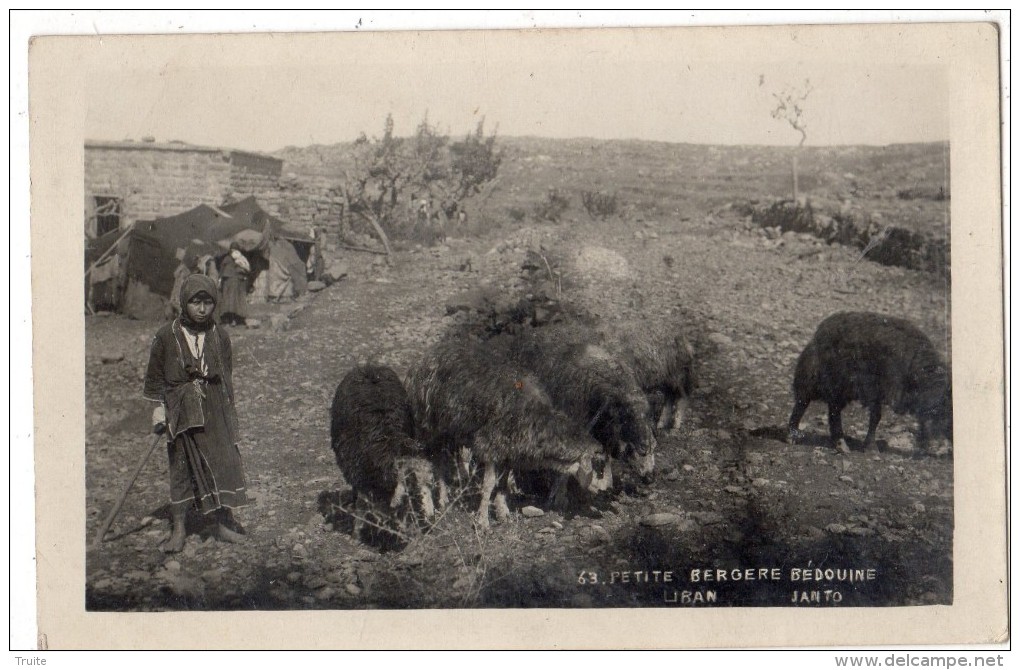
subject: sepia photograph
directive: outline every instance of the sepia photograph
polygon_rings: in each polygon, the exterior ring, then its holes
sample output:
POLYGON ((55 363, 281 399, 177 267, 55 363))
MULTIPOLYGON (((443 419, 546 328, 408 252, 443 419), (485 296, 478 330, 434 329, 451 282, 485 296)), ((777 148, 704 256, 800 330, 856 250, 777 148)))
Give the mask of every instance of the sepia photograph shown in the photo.
POLYGON ((37 549, 67 558, 38 568, 40 648, 598 648, 995 642, 1006 636, 1006 536, 999 135, 999 34, 991 23, 900 24, 141 35, 37 36, 29 48, 33 197, 33 312, 35 355, 37 549), (228 637, 175 638, 166 621, 198 629, 209 612, 224 613, 228 637), (311 627, 365 621, 369 632, 314 639, 311 627), (563 636, 522 632, 548 616, 561 623, 563 636), (630 626, 611 631, 614 616, 648 623, 629 643, 630 626), (418 622, 421 639, 393 636, 395 622, 418 622), (475 625, 468 638, 423 629, 475 625), (50 253, 65 263, 39 266, 50 253))

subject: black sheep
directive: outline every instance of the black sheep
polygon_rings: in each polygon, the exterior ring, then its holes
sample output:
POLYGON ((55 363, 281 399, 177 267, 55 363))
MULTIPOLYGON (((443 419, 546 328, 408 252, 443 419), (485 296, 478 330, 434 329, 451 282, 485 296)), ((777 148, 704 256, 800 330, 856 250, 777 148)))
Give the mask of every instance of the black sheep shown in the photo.
POLYGON ((918 446, 927 450, 930 437, 934 434, 952 439, 952 407, 951 374, 929 339, 916 326, 903 319, 866 312, 833 314, 822 322, 798 359, 793 385, 795 400, 789 423, 790 441, 800 439, 799 423, 810 402, 820 399, 828 404, 831 445, 842 451, 846 450, 841 418, 843 409, 852 401, 857 400, 869 410, 869 425, 863 448, 872 450, 883 404, 889 406, 898 414, 909 413, 919 420, 918 446))
MULTIPOLYGON (((355 493, 355 519, 354 536, 358 539, 363 521, 356 512, 366 505, 376 511, 382 506, 392 515, 409 502, 411 510, 430 521, 434 515, 433 488, 435 484, 432 466, 421 443, 414 439, 414 424, 407 393, 398 375, 391 368, 375 365, 355 367, 345 376, 336 389, 331 409, 331 444, 338 466, 355 493)), ((444 504, 445 490, 440 486, 440 505, 444 504)))

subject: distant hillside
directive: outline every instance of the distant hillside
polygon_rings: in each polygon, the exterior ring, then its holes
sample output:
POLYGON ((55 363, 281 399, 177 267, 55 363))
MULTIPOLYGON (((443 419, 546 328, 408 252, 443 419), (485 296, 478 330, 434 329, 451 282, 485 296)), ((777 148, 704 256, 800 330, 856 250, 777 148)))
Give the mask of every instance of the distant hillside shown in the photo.
MULTIPOLYGON (((795 148, 784 147, 679 144, 638 140, 553 139, 532 137, 501 137, 497 140, 509 163, 562 168, 611 188, 621 168, 638 171, 643 179, 671 181, 685 177, 697 182, 741 182, 767 186, 767 190, 782 193, 787 187, 788 167, 795 148)), ((905 188, 942 187, 949 192, 948 142, 917 144, 878 146, 803 147, 800 154, 803 190, 809 194, 814 186, 839 187, 852 175, 859 188, 863 184, 873 188, 894 183, 905 188)), ((352 167, 349 153, 352 143, 288 147, 271 154, 285 161, 284 171, 300 175, 339 176, 352 167)))
MULTIPOLYGON (((580 193, 595 190, 617 194, 627 220, 669 217, 702 217, 718 208, 743 201, 763 202, 792 196, 791 161, 795 147, 700 145, 631 140, 553 139, 530 137, 501 137, 497 140, 505 155, 498 177, 483 199, 465 203, 472 216, 502 219, 530 212, 552 187, 572 200, 566 220, 582 220, 587 217, 580 203, 580 193)), ((949 142, 879 146, 803 147, 799 152, 799 192, 810 199, 819 211, 832 214, 848 207, 867 212, 868 218, 944 239, 949 226, 949 142)), ((274 154, 285 161, 283 173, 339 181, 352 165, 349 158, 350 142, 326 146, 288 147, 274 154)))

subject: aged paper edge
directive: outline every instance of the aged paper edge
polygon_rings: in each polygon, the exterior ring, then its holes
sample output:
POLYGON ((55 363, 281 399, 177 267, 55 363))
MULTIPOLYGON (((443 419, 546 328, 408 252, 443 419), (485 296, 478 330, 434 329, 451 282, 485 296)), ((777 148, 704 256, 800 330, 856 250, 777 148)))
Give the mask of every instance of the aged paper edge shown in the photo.
MULTIPOLYGON (((116 67, 117 55, 130 54, 132 67, 150 67, 166 56, 170 39, 186 39, 196 66, 214 67, 257 45, 265 52, 267 36, 38 38, 31 43, 29 84, 32 222, 38 627, 51 649, 304 648, 640 648, 957 644, 1001 641, 1007 633, 1002 314, 998 34, 993 24, 960 24, 583 30, 583 43, 611 49, 664 48, 682 35, 686 57, 720 61, 756 58, 767 52, 771 61, 819 58, 845 64, 862 58, 872 63, 944 64, 950 73, 953 249, 953 346, 956 446, 955 473, 954 602, 952 606, 807 610, 780 608, 716 609, 327 611, 109 614, 84 612, 84 326, 80 302, 81 228, 84 74, 89 68, 116 67)), ((269 57, 299 59, 342 40, 367 54, 395 53, 410 40, 426 40, 468 58, 483 38, 501 48, 533 46, 537 39, 567 55, 581 43, 581 30, 481 32, 273 35, 269 57)))

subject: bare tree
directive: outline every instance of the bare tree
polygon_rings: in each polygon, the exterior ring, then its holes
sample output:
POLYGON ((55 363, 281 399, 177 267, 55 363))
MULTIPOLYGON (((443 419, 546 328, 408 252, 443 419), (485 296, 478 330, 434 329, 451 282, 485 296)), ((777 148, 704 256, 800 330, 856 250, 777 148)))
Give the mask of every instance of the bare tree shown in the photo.
MULTIPOLYGON (((776 102, 771 114, 774 119, 785 121, 801 136, 797 149, 802 148, 807 138, 807 126, 804 114, 804 105, 813 88, 809 79, 805 79, 803 85, 798 87, 790 86, 785 87, 780 93, 773 93, 772 95, 776 102)), ((797 153, 795 152, 792 159, 793 173, 793 197, 795 204, 799 199, 797 153)))
POLYGON ((369 139, 363 134, 356 140, 352 151, 354 167, 346 171, 343 189, 349 215, 358 217, 370 224, 389 252, 388 237, 409 227, 422 211, 418 204, 423 202, 426 216, 436 215, 443 222, 450 211, 457 209, 462 199, 480 192, 482 185, 494 179, 501 161, 501 153, 495 149, 495 135, 484 136, 484 120, 479 122, 475 132, 467 136, 464 141, 451 143, 448 136, 430 123, 427 114, 411 137, 403 138, 395 136, 392 115, 387 116, 382 137, 369 139))

